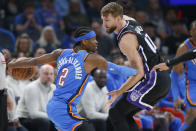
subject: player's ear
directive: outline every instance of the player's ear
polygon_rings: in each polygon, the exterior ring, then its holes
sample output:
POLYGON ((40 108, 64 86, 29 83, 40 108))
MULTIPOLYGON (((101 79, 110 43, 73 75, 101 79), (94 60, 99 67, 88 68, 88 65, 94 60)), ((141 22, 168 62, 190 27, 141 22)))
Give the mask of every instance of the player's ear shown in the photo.
POLYGON ((117 20, 119 23, 122 19, 122 17, 121 16, 117 16, 117 20))
POLYGON ((81 44, 81 46, 86 46, 87 44, 87 40, 86 39, 82 39, 81 44))

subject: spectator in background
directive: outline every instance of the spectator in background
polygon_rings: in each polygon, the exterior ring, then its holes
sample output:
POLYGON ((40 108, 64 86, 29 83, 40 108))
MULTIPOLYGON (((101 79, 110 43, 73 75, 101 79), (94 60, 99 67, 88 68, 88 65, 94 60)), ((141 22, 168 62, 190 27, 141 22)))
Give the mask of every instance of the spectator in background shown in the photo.
POLYGON ((34 54, 34 57, 38 57, 43 55, 46 54, 46 50, 43 48, 37 48, 34 54))
POLYGON ((105 0, 87 0, 88 7, 87 8, 87 15, 89 16, 90 20, 90 22, 95 21, 101 21, 100 10, 103 5, 103 4, 105 0))
POLYGON ((173 32, 165 41, 165 46, 168 47, 168 55, 173 57, 175 55, 178 48, 180 44, 184 41, 185 41, 188 36, 186 33, 185 28, 184 30, 183 23, 180 21, 173 21, 171 24, 171 28, 173 31, 173 32))
POLYGON ((108 117, 108 112, 105 111, 104 107, 108 100, 108 96, 106 95, 107 91, 106 84, 106 72, 102 70, 98 69, 96 69, 92 71, 92 75, 94 79, 94 80, 88 83, 81 100, 79 105, 78 106, 78 112, 79 112, 81 116, 85 117, 90 120, 93 124, 96 130, 97 131, 106 131, 106 121, 108 117))
POLYGON ((53 1, 55 0, 42 0, 43 4, 43 8, 36 11, 36 16, 40 21, 42 27, 44 27, 48 25, 50 25, 56 30, 62 30, 64 29, 64 25, 61 17, 56 11, 53 6, 53 1))
POLYGON ((143 11, 137 11, 135 18, 137 22, 138 22, 143 25, 149 21, 148 18, 147 14, 143 11))
POLYGON ((15 57, 19 55, 19 53, 23 53, 25 57, 29 57, 31 55, 32 49, 32 45, 33 41, 32 40, 27 34, 23 34, 21 35, 17 38, 15 46, 15 50, 14 55, 15 57))
POLYGON ((49 100, 52 96, 53 90, 55 89, 55 85, 53 84, 54 78, 54 69, 52 66, 48 65, 43 65, 40 69, 40 78, 30 83, 25 90, 22 98, 19 103, 17 110, 17 116, 18 116, 21 123, 23 125, 30 131, 49 131, 51 126, 51 123, 49 119, 48 118, 46 111, 46 106, 49 100))
POLYGON ((97 48, 98 54, 99 54, 106 58, 109 57, 110 51, 114 48, 113 41, 111 38, 103 33, 101 24, 97 21, 93 21, 91 25, 93 30, 94 30, 96 34, 96 38, 98 42, 98 50, 97 48))
POLYGON ((154 24, 149 22, 144 24, 144 28, 146 32, 152 40, 157 47, 159 51, 160 50, 161 44, 161 39, 156 35, 155 28, 156 28, 154 24))
POLYGON ((60 42, 58 40, 56 36, 56 34, 52 26, 46 26, 42 31, 41 35, 38 41, 37 40, 37 44, 36 42, 33 48, 35 49, 33 50, 35 50, 40 47, 45 49, 47 53, 51 52, 56 49, 60 46, 60 42))
POLYGON ((39 24, 41 24, 39 18, 35 17, 35 9, 33 4, 31 3, 26 3, 24 6, 24 12, 20 14, 17 15, 15 19, 15 25, 17 33, 20 34, 22 32, 24 32, 28 30, 28 31, 30 30, 34 30, 41 31, 42 29, 41 25, 39 24))
POLYGON ((148 10, 148 14, 150 22, 151 22, 155 25, 157 26, 158 23, 163 21, 163 13, 159 3, 159 0, 149 0, 148 10))
MULTIPOLYGON (((69 4, 70 0, 55 0, 54 2, 55 10, 62 16, 66 16, 68 13, 69 8, 69 4)), ((84 9, 83 1, 82 0, 78 0, 78 2, 79 2, 82 13, 85 14, 86 12, 85 7, 84 9)))
POLYGON ((172 23, 172 22, 177 20, 177 14, 175 10, 171 8, 169 9, 167 9, 164 14, 164 19, 163 21, 159 21, 157 24, 157 31, 162 39, 164 40, 169 36, 167 35, 171 35, 173 32, 172 27, 171 29, 172 23))
POLYGON ((136 7, 135 2, 139 1, 137 0, 133 2, 132 0, 117 0, 117 4, 118 3, 123 6, 123 13, 128 16, 135 18, 137 8, 136 7))
POLYGON ((66 27, 65 31, 66 29, 66 33, 63 38, 61 42, 61 48, 63 49, 72 48, 75 42, 74 39, 74 34, 75 28, 66 27))
POLYGON ((68 13, 64 18, 64 23, 66 28, 76 28, 80 26, 88 26, 89 24, 88 18, 84 13, 83 15, 80 8, 80 4, 78 0, 70 0, 69 12, 68 13))

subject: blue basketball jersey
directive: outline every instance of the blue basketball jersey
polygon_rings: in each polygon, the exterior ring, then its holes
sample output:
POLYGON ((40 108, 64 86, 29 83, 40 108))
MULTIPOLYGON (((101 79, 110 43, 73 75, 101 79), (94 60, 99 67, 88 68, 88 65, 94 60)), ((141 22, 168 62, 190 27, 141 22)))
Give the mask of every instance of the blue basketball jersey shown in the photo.
MULTIPOLYGON (((187 80, 196 80, 196 74, 195 76, 196 72, 196 59, 195 59, 185 62, 185 66, 186 72, 187 80)), ((194 47, 191 41, 189 40, 191 39, 186 39, 188 40, 185 40, 186 45, 188 46, 191 51, 194 47)))
POLYGON ((88 79, 88 75, 85 71, 84 66, 84 62, 88 54, 87 51, 85 51, 83 50, 76 53, 71 49, 67 49, 62 52, 62 54, 58 57, 57 62, 57 72, 56 85, 56 89, 54 92, 54 96, 52 96, 56 99, 62 100, 73 105, 77 105, 79 102, 86 86, 88 79))

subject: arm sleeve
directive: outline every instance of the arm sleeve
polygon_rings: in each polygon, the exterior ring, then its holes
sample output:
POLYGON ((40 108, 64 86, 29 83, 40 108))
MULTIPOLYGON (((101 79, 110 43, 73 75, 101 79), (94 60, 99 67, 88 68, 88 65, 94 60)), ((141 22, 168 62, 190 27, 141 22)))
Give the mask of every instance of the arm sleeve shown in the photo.
POLYGON ((166 63, 168 67, 169 66, 170 67, 175 65, 181 62, 182 62, 194 59, 195 57, 196 59, 196 48, 192 50, 187 52, 182 55, 177 57, 170 60, 166 63))
POLYGON ((115 63, 108 62, 108 66, 106 70, 108 72, 113 74, 122 75, 126 77, 132 76, 137 74, 137 70, 136 70, 132 68, 130 68, 126 66, 122 66, 114 64, 115 63))

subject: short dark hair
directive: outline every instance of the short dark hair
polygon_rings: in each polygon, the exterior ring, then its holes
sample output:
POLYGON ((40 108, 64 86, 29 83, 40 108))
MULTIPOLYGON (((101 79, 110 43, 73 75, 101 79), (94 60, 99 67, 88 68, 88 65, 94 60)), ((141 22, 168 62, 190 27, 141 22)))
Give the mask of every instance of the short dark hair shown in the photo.
POLYGON ((119 4, 115 2, 111 2, 109 3, 102 8, 101 10, 101 14, 104 16, 106 16, 110 14, 115 17, 119 16, 123 17, 123 7, 119 4))
MULTIPOLYGON (((89 27, 86 27, 82 26, 84 27, 79 27, 75 30, 74 37, 75 38, 82 36, 90 32, 91 31, 93 30, 89 27)), ((74 48, 79 45, 80 45, 81 42, 76 42, 73 47, 74 48)))

